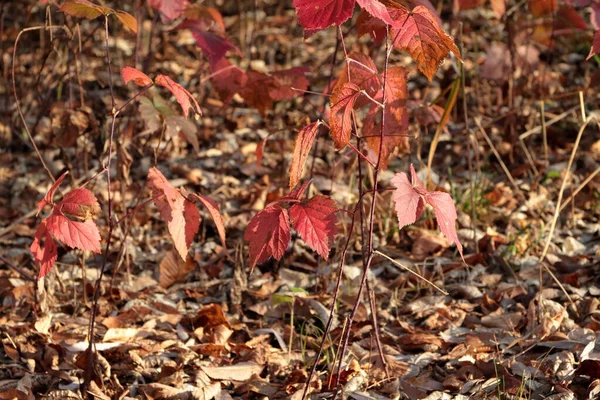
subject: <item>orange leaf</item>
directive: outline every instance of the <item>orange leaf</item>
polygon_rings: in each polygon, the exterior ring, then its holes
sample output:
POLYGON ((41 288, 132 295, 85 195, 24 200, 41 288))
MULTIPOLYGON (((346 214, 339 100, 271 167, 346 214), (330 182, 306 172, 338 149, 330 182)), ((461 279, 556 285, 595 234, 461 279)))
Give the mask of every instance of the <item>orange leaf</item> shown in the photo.
POLYGON ((194 203, 183 196, 180 190, 175 189, 157 168, 151 168, 148 173, 147 187, 153 192, 154 202, 162 218, 166 223, 174 243, 176 249, 183 260, 185 260, 192 241, 199 228, 200 220, 200 215, 194 203))
POLYGON ((443 59, 447 57, 451 50, 459 60, 461 60, 459 51, 455 44, 453 39, 443 30, 429 10, 425 7, 420 5, 416 7, 410 12, 405 9, 399 9, 396 19, 397 22, 392 31, 392 38, 394 38, 394 46, 398 49, 407 51, 418 64, 418 69, 425 74, 430 81, 431 81, 439 66, 443 59))
POLYGON ((354 105, 361 93, 359 86, 351 82, 347 82, 341 87, 336 87, 332 93, 330 100, 331 104, 330 124, 331 132, 336 148, 340 149, 348 144, 352 130, 352 121, 351 117, 354 105))
POLYGON ((190 272, 194 269, 196 265, 191 256, 188 255, 185 261, 176 255, 173 251, 168 251, 160 262, 159 269, 159 283, 162 288, 167 288, 176 282, 181 280, 190 272))
POLYGON ((111 8, 103 7, 97 5, 86 0, 67 0, 60 6, 59 11, 63 12, 75 17, 79 18, 94 19, 100 16, 104 15, 108 15, 114 12, 111 8))
POLYGON ((193 193, 193 194, 204 206, 207 210, 211 216, 216 226, 221 241, 224 249, 226 249, 226 244, 225 229, 224 222, 217 203, 213 200, 205 196, 200 195, 193 193))
POLYGON ((115 15, 120 22, 128 29, 134 33, 137 33, 137 22, 135 18, 130 14, 126 12, 121 10, 117 10, 116 12, 115 10, 115 15))
POLYGON ((136 85, 144 87, 149 84, 153 83, 152 79, 142 72, 132 67, 127 66, 123 68, 121 72, 123 79, 126 84, 132 80, 136 85))
POLYGON ((290 179, 289 184, 291 190, 295 187, 302 177, 304 166, 315 139, 319 131, 320 121, 316 121, 302 128, 298 134, 295 141, 290 170, 290 179))

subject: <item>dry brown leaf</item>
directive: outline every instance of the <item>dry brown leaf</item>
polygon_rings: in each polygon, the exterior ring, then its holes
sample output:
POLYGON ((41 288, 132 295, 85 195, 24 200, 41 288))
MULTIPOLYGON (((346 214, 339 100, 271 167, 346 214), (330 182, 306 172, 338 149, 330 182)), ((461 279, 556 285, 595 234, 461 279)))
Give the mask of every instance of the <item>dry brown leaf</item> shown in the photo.
POLYGON ((162 260, 159 267, 159 276, 160 287, 167 288, 176 282, 182 280, 191 271, 195 268, 196 264, 190 255, 188 255, 185 262, 171 251, 169 251, 162 260))

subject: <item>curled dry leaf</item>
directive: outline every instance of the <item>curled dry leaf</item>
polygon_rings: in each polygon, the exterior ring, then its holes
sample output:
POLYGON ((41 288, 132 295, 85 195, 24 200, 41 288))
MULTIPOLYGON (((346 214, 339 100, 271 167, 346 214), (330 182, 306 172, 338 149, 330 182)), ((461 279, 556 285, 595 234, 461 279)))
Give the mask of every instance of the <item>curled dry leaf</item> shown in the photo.
POLYGON ((171 251, 168 251, 161 261, 159 267, 159 283, 161 287, 166 288, 170 287, 173 284, 183 279, 190 272, 194 269, 196 264, 190 256, 187 256, 185 261, 171 251))

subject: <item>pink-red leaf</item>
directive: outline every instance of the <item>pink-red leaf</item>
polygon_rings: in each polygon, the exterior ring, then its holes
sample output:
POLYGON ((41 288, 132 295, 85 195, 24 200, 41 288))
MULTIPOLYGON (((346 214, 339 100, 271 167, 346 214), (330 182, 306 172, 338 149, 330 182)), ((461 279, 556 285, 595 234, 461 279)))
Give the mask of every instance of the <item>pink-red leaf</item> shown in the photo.
POLYGON ((144 87, 145 86, 152 83, 152 79, 142 72, 134 68, 128 66, 123 68, 121 72, 123 79, 126 84, 132 80, 136 85, 144 87))
POLYGON ((427 190, 418 178, 411 163, 410 169, 411 177, 410 183, 407 174, 403 173, 398 173, 391 181, 396 187, 393 196, 398 217, 400 230, 406 225, 414 223, 419 217, 423 209, 424 203, 431 205, 441 231, 448 239, 456 245, 463 260, 463 248, 458 238, 455 226, 457 215, 453 200, 448 193, 427 190))
POLYGON ((463 248, 459 240, 456 230, 456 226, 457 214, 453 200, 448 193, 440 192, 428 192, 425 196, 425 201, 432 206, 439 227, 444 236, 456 245, 461 257, 463 257, 463 248))
POLYGON ((168 89, 175 97, 177 101, 183 109, 184 116, 187 118, 189 114, 189 108, 191 107, 198 115, 202 115, 199 105, 191 93, 167 76, 163 75, 158 75, 155 79, 155 83, 168 89), (192 102, 191 104, 190 99, 192 102))
MULTIPOLYGON (((419 193, 415 191, 406 173, 402 172, 396 174, 391 180, 391 182, 396 188, 393 194, 393 198, 399 223, 399 228, 402 229, 403 227, 414 223, 420 216, 424 206, 424 202, 419 193)), ((414 169, 411 163, 411 176, 416 176, 416 174, 413 175, 414 169)))
POLYGON ((183 196, 180 190, 174 188, 157 168, 150 168, 148 175, 147 186, 152 192, 154 198, 154 203, 158 210, 162 218, 166 223, 174 243, 176 249, 183 260, 185 260, 193 239, 199 228, 200 220, 200 215, 194 203, 183 196))
POLYGON ((324 29, 334 24, 339 25, 346 21, 352 16, 355 4, 355 0, 294 0, 293 5, 296 9, 298 21, 305 30, 311 30, 311 31, 324 29))
POLYGON ((417 6, 411 11, 404 9, 399 9, 395 17, 396 23, 391 36, 394 40, 394 47, 408 52, 418 65, 418 69, 425 74, 430 81, 431 81, 439 66, 443 59, 447 57, 451 50, 460 61, 460 53, 451 36, 448 35, 437 22, 434 16, 425 6, 417 6))
POLYGON ((59 208, 55 208, 52 214, 46 219, 48 231, 57 239, 61 241, 70 247, 79 249, 92 251, 96 253, 100 253, 100 235, 94 220, 88 219, 82 222, 71 220, 60 211, 59 208))
POLYGON ((213 200, 205 196, 196 194, 192 194, 202 203, 207 210, 211 216, 216 226, 221 241, 224 249, 226 248, 226 244, 225 229, 224 222, 217 203, 213 200))
POLYGON ((35 260, 40 266, 38 278, 41 278, 48 274, 57 259, 57 247, 48 230, 46 224, 46 220, 43 220, 40 224, 35 234, 34 239, 30 247, 30 250, 33 255, 35 260))
POLYGON ((163 23, 167 23, 181 16, 186 8, 189 4, 189 0, 148 0, 148 4, 153 8, 159 11, 161 15, 161 19, 163 23))
POLYGON ((318 195, 307 201, 293 204, 290 208, 290 214, 293 226, 299 234, 303 241, 327 261, 334 236, 337 231, 336 223, 337 219, 335 214, 337 207, 335 203, 331 198, 322 195, 318 195))
POLYGON ((247 78, 247 82, 240 93, 246 102, 248 106, 255 108, 263 115, 265 115, 267 110, 272 109, 273 105, 273 100, 270 94, 271 90, 275 89, 278 85, 274 77, 256 71, 250 70, 246 72, 247 78))
POLYGON ((319 130, 320 121, 315 121, 301 129, 297 136, 294 144, 294 148, 292 156, 292 160, 289 173, 290 173, 290 178, 289 183, 290 189, 293 189, 301 179, 304 170, 304 166, 319 130))
POLYGON ((309 82, 305 77, 306 72, 308 72, 308 68, 304 67, 295 67, 286 70, 278 71, 271 73, 271 75, 275 80, 276 84, 269 92, 270 97, 275 101, 290 99, 296 96, 300 93, 299 91, 305 90, 308 88, 309 82))
POLYGON ((347 82, 341 87, 336 87, 333 92, 330 99, 331 103, 330 124, 331 132, 336 148, 340 149, 344 147, 348 144, 352 130, 352 112, 356 101, 361 94, 359 86, 351 82, 347 82))
POLYGON ((291 191, 285 196, 281 198, 282 201, 299 200, 304 194, 307 188, 308 188, 312 181, 310 180, 308 181, 303 183, 302 185, 298 186, 291 191))
POLYGON ((250 269, 253 270, 256 265, 264 262, 273 257, 278 260, 281 259, 291 239, 288 211, 276 205, 275 206, 269 206, 253 217, 245 230, 244 239, 249 242, 250 269))
POLYGON ((235 47, 229 40, 221 34, 214 33, 207 30, 206 25, 202 20, 187 20, 180 24, 178 29, 190 29, 193 37, 196 42, 208 59, 212 69, 214 68, 217 62, 221 60, 230 49, 234 49, 235 47))
POLYGON ((56 191, 64 179, 67 174, 69 173, 69 171, 65 171, 52 185, 43 199, 38 202, 38 210, 36 216, 40 213, 44 206, 48 204, 53 204, 53 198, 54 196, 56 191))

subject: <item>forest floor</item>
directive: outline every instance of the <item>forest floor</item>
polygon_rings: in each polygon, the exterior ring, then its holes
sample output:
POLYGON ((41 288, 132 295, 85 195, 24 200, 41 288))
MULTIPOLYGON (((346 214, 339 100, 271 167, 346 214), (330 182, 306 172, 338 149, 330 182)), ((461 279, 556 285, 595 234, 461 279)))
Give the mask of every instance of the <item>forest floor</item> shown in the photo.
MULTIPOLYGON (((88 334, 95 286, 104 257, 59 245, 57 265, 41 280, 29 248, 45 210, 36 217, 37 205, 52 184, 29 140, 17 111, 10 72, 15 69, 16 87, 25 119, 53 177, 70 170, 61 190, 86 183, 106 211, 107 181, 100 173, 109 135, 111 89, 119 106, 138 91, 121 80, 121 68, 134 65, 150 75, 167 74, 196 96, 204 115, 190 120, 197 141, 175 134, 164 138, 148 127, 148 110, 135 104, 125 109, 118 121, 112 184, 113 213, 120 218, 152 197, 145 187, 147 170, 156 164, 174 186, 212 197, 220 206, 228 236, 225 253, 209 214, 205 213, 187 263, 177 259, 165 224, 151 204, 140 207, 116 227, 100 285, 95 328, 95 364, 89 392, 98 399, 301 399, 330 311, 344 238, 354 234, 343 266, 341 292, 327 340, 310 385, 311 398, 386 399, 588 399, 600 397, 600 168, 597 61, 587 60, 592 30, 556 36, 554 44, 535 41, 520 10, 499 20, 487 5, 455 14, 444 7, 442 17, 463 53, 465 78, 433 158, 433 182, 454 197, 458 213, 458 234, 463 244, 466 264, 427 216, 399 232, 391 191, 381 192, 375 214, 374 242, 376 249, 445 290, 446 295, 386 258, 376 257, 369 272, 369 289, 359 305, 341 370, 337 367, 340 341, 363 272, 360 234, 349 231, 350 218, 342 212, 331 254, 326 262, 295 237, 281 261, 269 260, 250 273, 244 231, 252 216, 285 193, 295 134, 306 123, 326 116, 327 97, 319 95, 343 68, 344 56, 333 27, 304 40, 291 2, 219 2, 227 33, 240 52, 229 51, 241 66, 266 73, 293 67, 308 67, 309 92, 276 103, 262 115, 236 94, 226 105, 212 87, 211 70, 189 30, 172 30, 154 17, 145 2, 135 1, 139 24, 138 38, 110 19, 111 76, 107 70, 103 19, 77 21, 37 1, 0 4, 0 339, 0 399, 78 399, 88 364, 88 334), (21 29, 44 25, 47 7, 55 25, 68 24, 73 40, 60 30, 23 32, 12 64, 14 44, 21 29), (370 302, 374 305, 385 364, 379 356, 370 302), (570 175, 566 171, 575 150, 570 175)), ((351 150, 335 151, 331 138, 322 134, 305 176, 313 178, 313 190, 332 196, 341 210, 351 208, 357 199, 356 157, 351 150)), ((409 73, 409 101, 436 104, 442 111, 462 67, 456 58, 446 60, 431 83, 406 55, 395 50, 389 63, 404 66, 409 73)), ((423 173, 436 127, 411 122, 411 154, 395 157, 379 179, 386 188, 396 172, 406 172, 411 162, 423 173)), ((361 51, 383 61, 383 49, 366 36, 357 39, 349 23, 342 27, 346 51, 361 51)), ((104 250, 109 224, 104 210, 98 220, 104 250)), ((366 181, 374 177, 365 169, 366 181)))

